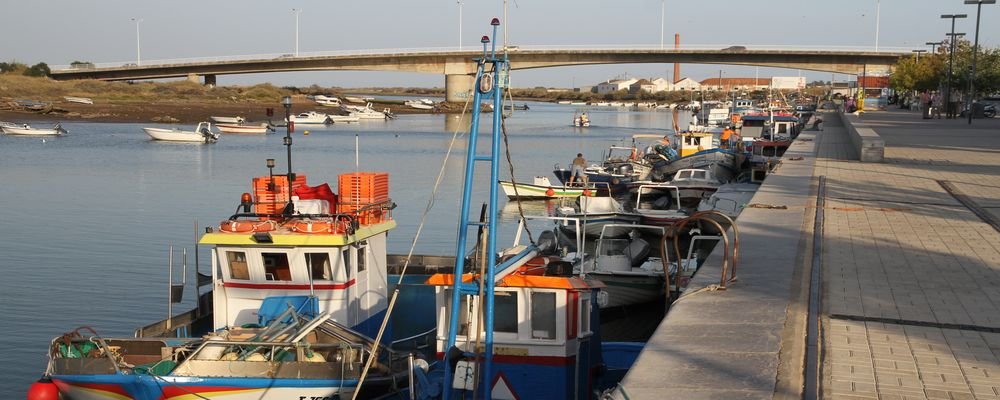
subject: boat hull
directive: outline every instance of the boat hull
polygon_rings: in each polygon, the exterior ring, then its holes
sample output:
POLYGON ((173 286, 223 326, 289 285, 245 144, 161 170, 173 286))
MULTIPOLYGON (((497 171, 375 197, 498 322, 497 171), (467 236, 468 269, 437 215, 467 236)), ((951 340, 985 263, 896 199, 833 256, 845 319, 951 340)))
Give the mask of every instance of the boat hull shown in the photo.
POLYGON ((671 177, 678 171, 682 169, 707 169, 711 170, 715 177, 723 181, 729 181, 735 177, 738 171, 739 162, 737 153, 724 149, 713 149, 700 152, 668 162, 665 161, 661 164, 654 164, 656 174, 662 177, 671 177))
POLYGON ((178 142, 201 143, 210 143, 213 141, 200 133, 194 132, 168 129, 154 128, 143 128, 147 135, 151 137, 153 140, 162 141, 178 142))
POLYGON ((538 199, 571 198, 578 197, 583 194, 584 188, 580 187, 575 188, 563 186, 545 186, 523 183, 517 183, 517 189, 516 193, 514 183, 507 181, 501 181, 500 185, 509 199, 538 199))
POLYGON ((64 398, 76 400, 119 400, 126 398, 141 400, 181 399, 201 397, 206 398, 220 398, 240 400, 297 399, 301 396, 308 398, 349 398, 354 391, 356 379, 341 380, 327 379, 290 379, 187 377, 110 374, 108 375, 78 375, 52 376, 52 380, 64 398))
POLYGON ((220 131, 224 133, 235 134, 266 134, 268 130, 267 125, 240 125, 220 124, 216 124, 216 126, 220 131))
POLYGON ((5 133, 9 135, 34 136, 56 136, 63 135, 61 131, 57 129, 43 129, 29 128, 7 127, 3 127, 2 130, 5 133))
POLYGON ((606 285, 605 291, 608 295, 608 301, 601 309, 606 309, 646 303, 664 297, 664 279, 662 274, 625 274, 594 271, 587 273, 588 277, 600 280, 606 285))

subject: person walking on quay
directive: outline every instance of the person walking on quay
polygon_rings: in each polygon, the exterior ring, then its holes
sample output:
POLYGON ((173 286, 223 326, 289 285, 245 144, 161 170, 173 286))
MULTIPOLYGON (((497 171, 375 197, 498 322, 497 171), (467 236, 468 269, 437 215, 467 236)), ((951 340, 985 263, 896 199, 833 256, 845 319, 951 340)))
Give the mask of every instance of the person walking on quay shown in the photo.
POLYGON ((930 96, 927 91, 922 91, 920 98, 920 107, 923 120, 924 119, 931 119, 931 107, 932 105, 930 96))
POLYGON ((583 153, 578 153, 576 158, 574 158, 571 164, 570 176, 568 183, 570 187, 575 183, 575 178, 579 177, 584 186, 588 184, 588 179, 585 173, 586 161, 582 154, 583 153))
POLYGON ((941 109, 943 106, 943 101, 942 96, 940 92, 934 92, 931 101, 932 112, 931 113, 931 118, 941 119, 941 109))

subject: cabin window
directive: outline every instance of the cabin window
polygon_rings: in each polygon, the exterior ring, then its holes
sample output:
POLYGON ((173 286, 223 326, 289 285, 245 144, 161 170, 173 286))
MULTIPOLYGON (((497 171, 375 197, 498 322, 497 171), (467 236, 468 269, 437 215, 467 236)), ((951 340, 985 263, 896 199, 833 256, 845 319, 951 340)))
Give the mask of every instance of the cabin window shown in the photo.
POLYGON ((358 273, 362 272, 366 270, 367 258, 367 248, 368 250, 367 242, 360 242, 357 251, 357 257, 358 273))
MULTIPOLYGON (((469 332, 469 321, 473 311, 469 305, 469 296, 463 294, 460 298, 459 316, 457 336, 468 336, 469 332)), ((449 328, 450 310, 452 291, 451 289, 445 289, 443 292, 443 296, 444 304, 449 306, 442 308, 445 316, 441 319, 442 324, 439 328, 439 332, 447 332, 449 328)))
POLYGON ((788 124, 780 123, 781 124, 777 124, 777 133, 787 133, 788 131, 788 124))
POLYGON ((495 293, 494 302, 494 332, 502 332, 518 334, 518 297, 517 293, 511 292, 498 292, 495 293))
POLYGON ((534 339, 556 339, 556 294, 551 292, 535 292, 531 294, 531 337, 534 339))
POLYGON ((261 255, 263 260, 265 276, 265 280, 278 281, 291 281, 291 274, 287 254, 283 253, 262 253, 261 255))
POLYGON ((352 275, 352 256, 351 258, 352 251, 352 247, 346 247, 342 252, 342 258, 344 269, 346 273, 347 279, 350 280, 352 275))
POLYGON ((701 170, 697 170, 699 171, 694 171, 692 174, 694 179, 703 180, 707 179, 706 172, 707 171, 701 170))
POLYGON ((310 269, 311 278, 314 280, 326 280, 330 281, 334 280, 331 267, 330 258, 328 253, 306 253, 306 261, 310 269))
POLYGON ((578 308, 581 314, 580 319, 580 333, 581 335, 590 333, 591 331, 590 320, 591 322, 591 302, 589 296, 581 295, 579 300, 580 304, 578 308))
POLYGON ((245 280, 249 280, 250 278, 246 256, 245 252, 237 251, 227 251, 226 255, 229 267, 230 277, 232 279, 245 280))

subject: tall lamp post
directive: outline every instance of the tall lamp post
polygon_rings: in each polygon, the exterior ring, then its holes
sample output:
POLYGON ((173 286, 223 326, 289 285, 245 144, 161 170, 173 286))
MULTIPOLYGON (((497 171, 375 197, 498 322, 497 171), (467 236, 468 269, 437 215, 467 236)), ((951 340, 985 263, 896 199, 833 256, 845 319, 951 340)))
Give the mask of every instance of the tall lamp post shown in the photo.
POLYGON ((916 58, 916 62, 919 63, 920 54, 922 53, 926 53, 928 51, 923 49, 919 49, 917 50, 911 50, 911 52, 915 53, 916 58))
POLYGON ((459 50, 462 50, 462 33, 463 11, 463 0, 457 0, 459 15, 458 22, 459 50))
POLYGON ((660 42, 660 49, 662 50, 664 47, 664 36, 665 14, 665 0, 661 0, 661 19, 660 42))
POLYGON ((299 17, 302 11, 302 9, 293 8, 292 10, 295 15, 295 56, 298 57, 299 55, 299 17))
POLYGON ((290 118, 291 112, 292 100, 290 96, 284 96, 281 101, 282 104, 285 110, 286 118, 286 136, 283 140, 283 144, 287 147, 287 164, 288 168, 287 172, 288 190, 288 202, 283 213, 290 216, 294 211, 294 206, 291 198, 292 194, 292 183, 294 179, 294 175, 292 171, 291 152, 292 141, 291 134, 294 124, 294 123, 290 118))
POLYGON ((942 45, 942 42, 925 42, 925 45, 931 46, 931 52, 932 54, 936 54, 936 47, 942 45))
POLYGON ((951 100, 951 84, 953 69, 954 54, 956 38, 958 37, 954 31, 955 27, 955 19, 966 18, 967 14, 945 14, 940 16, 943 19, 951 19, 951 32, 948 34, 950 38, 949 49, 949 65, 945 93, 945 100, 947 104, 947 117, 952 118, 955 112, 952 108, 953 106, 951 100))
POLYGON ((875 42, 875 52, 878 52, 879 48, 878 44, 879 40, 879 36, 880 14, 880 0, 876 0, 876 19, 875 42))
POLYGON ((141 57, 139 24, 143 21, 141 18, 131 18, 131 21, 135 22, 136 28, 136 38, 137 56, 137 60, 136 64, 137 66, 141 65, 141 57))
POLYGON ((972 119, 973 113, 972 106, 974 95, 974 82, 976 73, 976 69, 978 48, 978 38, 980 22, 981 6, 984 4, 995 4, 997 0, 965 0, 964 4, 977 4, 977 12, 976 27, 973 51, 973 55, 969 81, 969 90, 967 104, 968 124, 972 124, 972 119))

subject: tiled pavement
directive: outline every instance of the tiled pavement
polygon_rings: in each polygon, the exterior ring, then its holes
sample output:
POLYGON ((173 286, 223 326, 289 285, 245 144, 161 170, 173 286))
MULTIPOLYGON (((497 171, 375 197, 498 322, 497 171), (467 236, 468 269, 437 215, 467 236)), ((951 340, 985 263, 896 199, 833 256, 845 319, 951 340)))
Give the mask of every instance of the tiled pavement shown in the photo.
POLYGON ((868 164, 845 160, 846 131, 834 120, 817 139, 820 143, 814 174, 827 176, 823 263, 824 297, 823 389, 825 399, 1000 399, 1000 234, 945 191, 938 181, 947 181, 988 211, 996 213, 1000 200, 1000 120, 977 120, 972 127, 960 120, 920 120, 916 114, 892 111, 884 113, 870 113, 861 118, 886 140, 886 164, 868 164))

